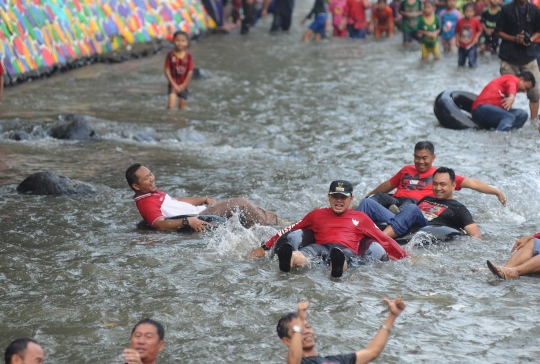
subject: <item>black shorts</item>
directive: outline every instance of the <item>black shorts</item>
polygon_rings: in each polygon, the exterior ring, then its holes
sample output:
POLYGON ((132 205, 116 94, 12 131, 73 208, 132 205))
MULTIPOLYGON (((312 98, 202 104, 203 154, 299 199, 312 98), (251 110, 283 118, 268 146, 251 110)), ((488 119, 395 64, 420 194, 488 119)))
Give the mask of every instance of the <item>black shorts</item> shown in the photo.
POLYGON ((347 262, 349 262, 355 258, 356 258, 356 254, 350 249, 342 245, 334 243, 329 243, 325 244, 311 244, 298 250, 307 258, 311 258, 320 257, 322 260, 327 261, 330 255, 330 250, 335 247, 340 248, 343 252, 345 256, 347 262))
MULTIPOLYGON (((187 87, 185 90, 179 93, 177 93, 177 97, 182 98, 187 100, 188 99, 189 91, 187 87)), ((172 87, 169 84, 168 89, 168 95, 172 93, 173 93, 172 87)))

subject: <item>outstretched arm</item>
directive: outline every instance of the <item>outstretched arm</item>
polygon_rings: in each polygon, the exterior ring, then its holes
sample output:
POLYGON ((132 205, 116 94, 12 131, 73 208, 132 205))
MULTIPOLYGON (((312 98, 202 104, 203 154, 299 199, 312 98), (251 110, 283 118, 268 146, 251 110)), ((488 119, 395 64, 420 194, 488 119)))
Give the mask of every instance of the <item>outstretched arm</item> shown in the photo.
POLYGON ((389 180, 387 180, 379 185, 379 186, 369 193, 368 192, 368 196, 375 194, 380 192, 387 193, 393 190, 396 187, 392 186, 392 185, 389 180))
POLYGON ((504 194, 499 190, 477 179, 471 178, 465 178, 461 184, 461 188, 467 188, 475 190, 482 193, 496 195, 500 202, 506 207, 506 198, 504 194))
MULTIPOLYGON (((303 339, 303 334, 299 332, 293 332, 291 338, 290 344, 288 349, 287 364, 301 364, 303 353, 302 341, 303 339)), ((303 329, 304 327, 304 322, 307 317, 307 310, 309 307, 309 301, 298 302, 298 315, 297 326, 303 329)))
POLYGON ((362 350, 356 352, 356 362, 357 364, 370 362, 378 357, 384 348, 389 338, 391 329, 393 328, 395 319, 399 316, 404 309, 405 305, 401 298, 397 298, 391 301, 386 298, 382 299, 387 303, 390 310, 390 312, 386 320, 381 328, 366 349, 362 350))
POLYGON ((465 226, 464 228, 468 235, 472 236, 481 240, 482 240, 482 237, 478 227, 476 223, 475 223, 465 226))

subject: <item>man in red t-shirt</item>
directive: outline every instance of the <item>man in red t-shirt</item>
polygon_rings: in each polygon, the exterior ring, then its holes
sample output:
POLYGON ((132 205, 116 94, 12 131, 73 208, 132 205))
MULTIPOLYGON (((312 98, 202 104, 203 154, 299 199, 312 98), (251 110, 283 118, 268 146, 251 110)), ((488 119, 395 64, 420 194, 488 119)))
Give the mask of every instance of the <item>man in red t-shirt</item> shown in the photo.
MULTIPOLYGON (((408 165, 401 169, 395 176, 381 184, 367 195, 396 214, 406 206, 412 203, 417 204, 423 197, 430 196, 434 196, 432 189, 432 184, 433 174, 436 169, 432 165, 436 157, 434 153, 434 145, 428 141, 421 141, 416 144, 414 150, 414 165, 408 165), (396 192, 391 196, 387 194, 397 188, 396 192)), ((463 188, 469 188, 483 193, 496 195, 504 207, 506 203, 505 195, 499 190, 486 184, 479 180, 456 175, 456 190, 463 188)))
POLYGON ((491 81, 482 91, 472 105, 472 119, 479 125, 488 129, 495 129, 499 131, 508 131, 513 128, 521 128, 526 123, 528 116, 527 111, 520 109, 512 109, 517 92, 526 92, 530 89, 535 86, 535 80, 533 74, 527 71, 523 71, 516 76, 509 74, 501 76, 491 81))
POLYGON ((0 60, 0 102, 2 99, 4 84, 4 69, 2 64, 0 60))
POLYGON ((274 244, 283 234, 300 229, 308 229, 314 231, 315 243, 302 248, 295 252, 290 244, 285 244, 277 251, 281 270, 287 272, 293 267, 306 265, 309 258, 314 257, 330 258, 331 266, 331 276, 340 277, 347 266, 354 258, 368 250, 360 247, 360 241, 367 236, 374 239, 383 247, 390 259, 397 260, 407 256, 406 252, 392 239, 386 235, 362 212, 348 209, 354 198, 352 194, 353 188, 351 182, 340 180, 332 181, 328 194, 330 208, 321 208, 311 211, 300 221, 280 231, 252 253, 253 258, 263 257, 266 250, 270 250, 274 244))
POLYGON ((518 239, 511 250, 511 252, 515 252, 504 266, 499 266, 487 260, 487 264, 492 273, 501 279, 505 279, 507 280, 516 278, 520 276, 540 273, 540 233, 536 233, 536 234, 518 239))

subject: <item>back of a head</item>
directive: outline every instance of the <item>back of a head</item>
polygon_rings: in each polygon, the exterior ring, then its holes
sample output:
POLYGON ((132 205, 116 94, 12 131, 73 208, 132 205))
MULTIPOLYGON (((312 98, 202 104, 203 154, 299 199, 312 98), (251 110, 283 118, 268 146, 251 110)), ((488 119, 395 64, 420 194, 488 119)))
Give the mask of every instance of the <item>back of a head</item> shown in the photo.
POLYGON ((287 324, 293 320, 294 319, 298 317, 297 313, 293 312, 290 312, 290 313, 283 315, 278 322, 276 329, 278 335, 280 339, 287 337, 288 338, 289 337, 288 328, 287 324))
POLYGON ((429 150, 433 156, 434 153, 435 155, 434 147, 433 143, 429 141, 419 141, 421 142, 417 142, 414 148, 414 151, 427 150, 429 150))
POLYGON ((18 338, 11 342, 6 349, 4 356, 5 360, 5 364, 11 364, 12 357, 15 355, 22 357, 24 357, 24 353, 28 347, 28 343, 32 342, 38 345, 37 341, 30 338, 18 338))
POLYGON ((133 328, 131 334, 133 337, 133 334, 139 325, 144 324, 148 324, 152 325, 156 328, 158 336, 160 341, 163 341, 164 339, 165 332, 164 328, 162 324, 154 320, 149 318, 147 318, 140 320, 133 328))
POLYGON ((139 182, 135 174, 136 172, 142 165, 138 163, 135 164, 131 165, 126 171, 125 175, 127 183, 128 183, 129 187, 133 189, 132 184, 139 182))

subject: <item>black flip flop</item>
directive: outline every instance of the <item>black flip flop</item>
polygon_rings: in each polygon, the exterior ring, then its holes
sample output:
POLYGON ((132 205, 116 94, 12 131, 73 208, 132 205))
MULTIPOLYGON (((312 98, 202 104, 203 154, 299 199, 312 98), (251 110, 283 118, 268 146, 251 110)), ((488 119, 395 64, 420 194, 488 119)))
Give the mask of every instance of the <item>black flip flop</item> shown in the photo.
POLYGON ((332 267, 331 268, 331 276, 337 278, 341 277, 343 274, 343 268, 345 261, 345 256, 342 250, 338 248, 335 247, 331 249, 330 254, 330 259, 332 267))
POLYGON ((291 260, 293 249, 293 248, 290 244, 286 243, 281 246, 277 252, 278 257, 279 261, 279 267, 282 272, 289 272, 291 269, 291 260))
POLYGON ((500 279, 504 279, 504 278, 498 271, 494 264, 488 260, 487 261, 487 265, 489 269, 496 277, 500 279))

